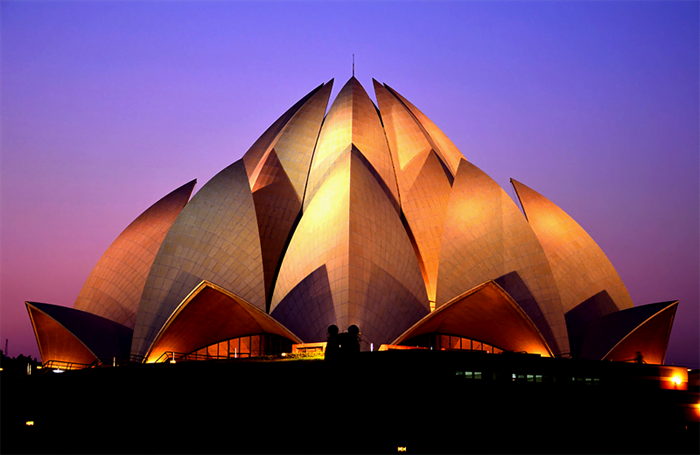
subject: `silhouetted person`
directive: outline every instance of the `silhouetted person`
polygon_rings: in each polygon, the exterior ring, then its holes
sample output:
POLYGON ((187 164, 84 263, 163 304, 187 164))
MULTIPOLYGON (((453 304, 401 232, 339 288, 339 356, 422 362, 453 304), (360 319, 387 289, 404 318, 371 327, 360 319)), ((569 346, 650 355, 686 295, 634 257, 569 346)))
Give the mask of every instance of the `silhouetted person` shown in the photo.
POLYGON ((348 342, 347 351, 353 353, 360 353, 360 332, 359 328, 355 325, 351 325, 348 329, 348 339, 347 344, 348 342))
POLYGON ((334 324, 328 328, 329 335, 326 348, 326 359, 348 359, 355 356, 353 355, 360 352, 360 333, 359 328, 355 325, 350 326, 347 332, 338 333, 338 329, 334 324))
POLYGON ((325 360, 336 360, 339 354, 340 346, 340 341, 339 330, 336 325, 330 325, 327 330, 328 330, 328 336, 326 349, 325 354, 325 360))
POLYGON ((636 364, 637 363, 640 364, 645 363, 643 359, 643 355, 642 355, 641 351, 636 351, 636 356, 634 360, 636 364))

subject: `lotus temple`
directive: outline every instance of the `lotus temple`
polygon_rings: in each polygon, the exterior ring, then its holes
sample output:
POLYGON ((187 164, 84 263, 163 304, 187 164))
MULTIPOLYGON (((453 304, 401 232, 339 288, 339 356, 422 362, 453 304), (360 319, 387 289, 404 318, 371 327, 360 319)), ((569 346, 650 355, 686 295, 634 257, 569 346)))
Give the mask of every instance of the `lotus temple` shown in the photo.
POLYGON ((197 181, 191 181, 163 197, 134 220, 111 244, 89 275, 72 309, 47 303, 25 302, 44 363, 73 369, 125 360, 144 363, 202 359, 226 359, 281 354, 298 347, 320 345, 327 340, 329 326, 359 326, 362 351, 422 349, 484 351, 493 355, 516 352, 577 359, 624 361, 641 359, 650 364, 663 364, 678 301, 634 305, 613 265, 591 237, 566 212, 525 183, 512 180, 517 202, 476 165, 468 160, 430 119, 393 88, 374 81, 376 106, 354 75, 331 103, 332 81, 318 86, 288 110, 262 134, 241 159, 222 170, 192 196, 197 181))

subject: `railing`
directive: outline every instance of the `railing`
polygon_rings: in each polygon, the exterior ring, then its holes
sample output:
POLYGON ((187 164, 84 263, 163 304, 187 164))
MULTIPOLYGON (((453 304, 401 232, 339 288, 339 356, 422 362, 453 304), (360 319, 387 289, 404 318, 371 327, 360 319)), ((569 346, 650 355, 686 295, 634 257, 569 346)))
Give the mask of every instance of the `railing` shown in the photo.
POLYGON ((70 362, 54 360, 50 360, 42 364, 42 368, 44 372, 57 370, 61 371, 70 370, 89 368, 91 364, 85 364, 74 362, 70 362))
POLYGON ((173 363, 176 361, 176 355, 179 355, 181 359, 182 358, 182 354, 180 353, 176 353, 172 351, 166 351, 158 357, 155 361, 155 363, 164 363, 168 362, 173 363))
POLYGON ((259 357, 266 356, 266 354, 257 354, 248 352, 238 353, 230 356, 222 355, 201 354, 196 352, 188 353, 183 353, 171 351, 165 351, 156 359, 154 363, 176 363, 182 361, 201 361, 224 360, 231 360, 244 358, 259 357))
POLYGON ((87 368, 91 369, 92 368, 96 368, 105 366, 104 362, 101 359, 97 358, 90 364, 85 368, 87 368))
POLYGON ((55 360, 50 360, 42 364, 43 372, 58 370, 64 371, 68 370, 89 369, 122 366, 132 364, 139 364, 143 362, 143 356, 129 355, 131 356, 120 356, 109 358, 97 358, 89 364, 55 360))

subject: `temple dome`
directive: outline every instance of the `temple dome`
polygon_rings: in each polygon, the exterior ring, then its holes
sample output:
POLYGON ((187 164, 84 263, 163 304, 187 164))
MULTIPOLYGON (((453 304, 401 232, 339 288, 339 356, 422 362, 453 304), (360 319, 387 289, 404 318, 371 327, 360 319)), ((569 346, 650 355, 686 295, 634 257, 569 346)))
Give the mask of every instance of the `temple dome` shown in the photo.
POLYGON ((242 158, 222 170, 189 200, 195 180, 174 191, 142 214, 114 242, 91 273, 73 309, 58 310, 47 304, 27 303, 43 359, 82 364, 99 356, 99 346, 123 346, 126 333, 132 358, 158 362, 168 352, 184 355, 199 353, 217 357, 274 353, 294 343, 323 342, 329 325, 360 327, 363 351, 382 345, 429 346, 442 349, 520 350, 545 355, 619 359, 638 349, 662 364, 677 302, 635 307, 614 267, 589 235, 559 207, 524 184, 511 180, 525 213, 495 181, 465 157, 432 121, 393 88, 373 80, 377 106, 356 78, 351 77, 328 109, 333 81, 319 85, 288 110, 263 133, 242 158), (654 339, 640 335, 653 330, 654 339), (120 335, 120 340, 97 340, 120 335))

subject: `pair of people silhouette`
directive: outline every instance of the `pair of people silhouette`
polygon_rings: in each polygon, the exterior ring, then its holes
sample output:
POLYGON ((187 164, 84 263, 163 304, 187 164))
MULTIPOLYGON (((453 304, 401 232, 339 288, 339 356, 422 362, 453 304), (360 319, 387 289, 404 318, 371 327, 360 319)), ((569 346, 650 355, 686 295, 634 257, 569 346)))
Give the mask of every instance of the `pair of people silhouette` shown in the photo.
POLYGON ((339 328, 335 325, 328 326, 328 337, 325 355, 325 359, 331 361, 343 358, 347 358, 355 354, 360 352, 360 329, 355 325, 349 326, 347 332, 340 333, 339 328))

